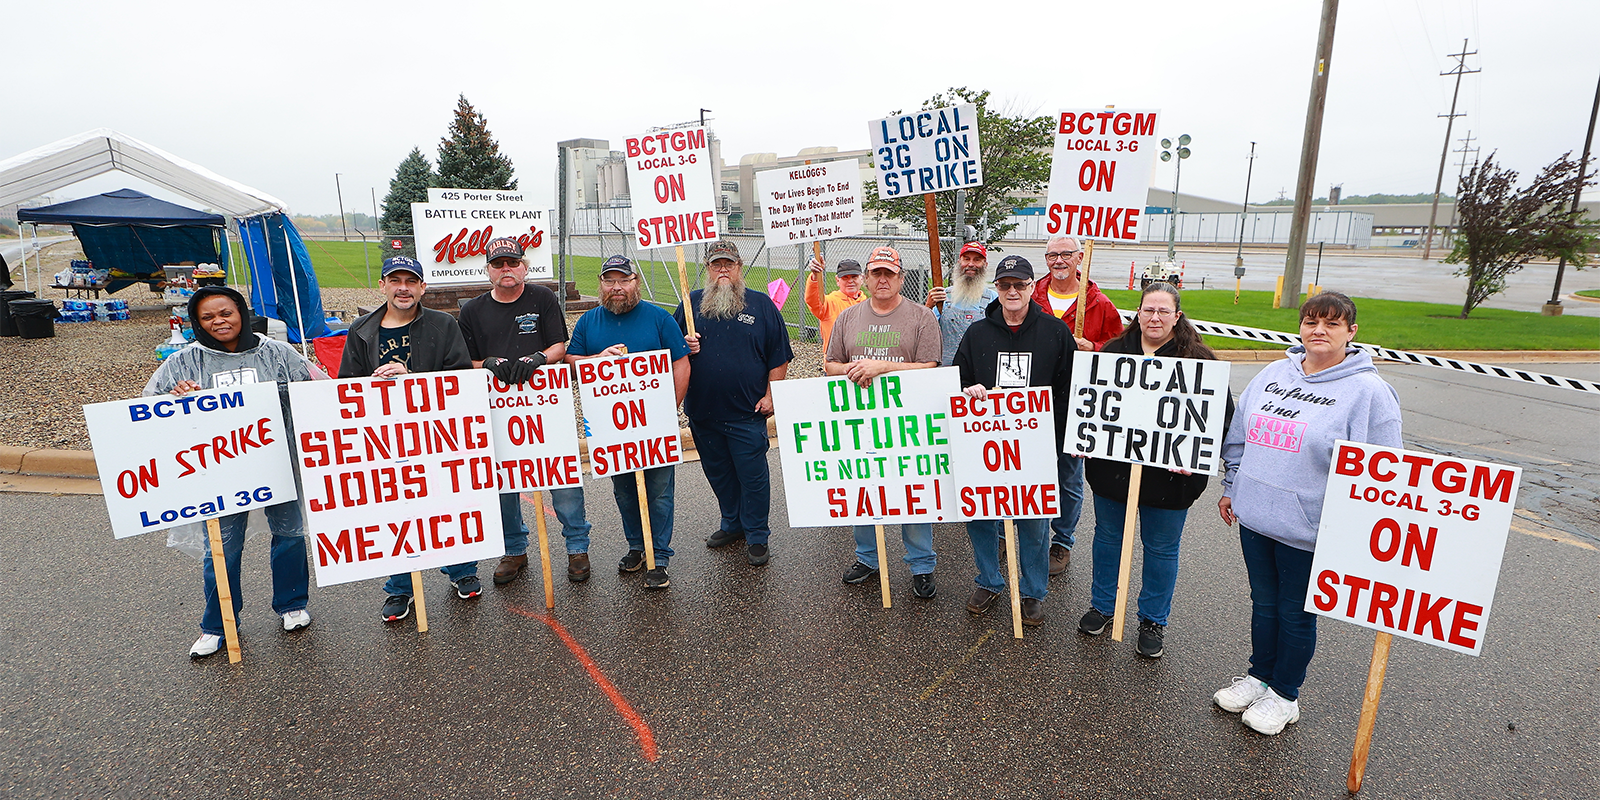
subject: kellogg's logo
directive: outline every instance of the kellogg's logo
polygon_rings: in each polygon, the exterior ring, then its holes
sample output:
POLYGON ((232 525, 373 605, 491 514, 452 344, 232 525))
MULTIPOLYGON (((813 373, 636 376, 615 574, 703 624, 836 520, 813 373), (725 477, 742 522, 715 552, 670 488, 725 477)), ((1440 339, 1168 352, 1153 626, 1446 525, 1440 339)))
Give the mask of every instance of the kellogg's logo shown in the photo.
MULTIPOLYGON (((447 262, 453 264, 460 258, 484 255, 487 244, 495 238, 492 224, 475 232, 463 227, 456 235, 447 235, 434 244, 435 263, 447 262)), ((529 232, 516 237, 519 244, 526 250, 536 249, 542 245, 543 231, 538 230, 536 225, 529 225, 529 232)))

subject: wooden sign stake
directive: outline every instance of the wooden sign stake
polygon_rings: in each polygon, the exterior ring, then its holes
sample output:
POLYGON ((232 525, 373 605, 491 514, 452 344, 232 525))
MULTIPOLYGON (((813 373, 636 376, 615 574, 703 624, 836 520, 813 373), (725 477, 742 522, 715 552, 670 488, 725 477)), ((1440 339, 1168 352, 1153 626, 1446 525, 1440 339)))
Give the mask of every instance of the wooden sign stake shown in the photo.
POLYGON ((1078 296, 1076 302, 1074 328, 1074 336, 1082 339, 1085 323, 1085 309, 1087 286, 1092 258, 1093 240, 1084 240, 1082 245, 1084 256, 1080 269, 1078 296))
POLYGON ((212 555, 219 606, 222 612, 229 663, 239 663, 242 659, 235 616, 232 601, 232 594, 220 532, 220 523, 215 517, 206 521, 209 541, 212 555))
POLYGON ((1359 719, 1355 743, 1347 779, 1347 790, 1351 793, 1357 793, 1362 786, 1376 714, 1386 674, 1389 653, 1393 636, 1386 632, 1378 632, 1375 641, 1363 703, 1359 719))
MULTIPOLYGON (((695 335, 694 314, 690 299, 690 288, 686 273, 684 249, 680 244, 676 249, 677 270, 680 279, 681 299, 685 306, 685 319, 688 335, 695 335)), ((647 538, 646 552, 648 556, 652 551, 647 538)), ((645 527, 648 531, 648 522, 645 527)), ((653 568, 653 560, 650 568, 653 568)), ((641 483, 641 494, 643 484, 641 483)))
POLYGON ((535 491, 533 495, 538 539, 540 550, 542 572, 545 591, 545 598, 547 610, 554 610, 554 598, 551 560, 544 505, 543 492, 535 491))
POLYGON ((1019 578, 1019 568, 1017 550, 1017 544, 1014 520, 1008 518, 1004 520, 1004 532, 1006 551, 1013 626, 1013 636, 1017 639, 1023 639, 1023 632, 1019 578))
MULTIPOLYGON (((925 193, 924 197, 925 201, 925 217, 929 243, 930 255, 930 288, 940 287, 944 285, 942 277, 942 259, 940 251, 935 200, 933 193, 925 193)), ((943 302, 936 305, 943 311, 943 302)))
POLYGON ((875 526, 876 543, 880 564, 880 585, 882 600, 882 607, 886 609, 891 608, 891 599, 889 581, 886 565, 887 555, 886 551, 884 527, 881 523, 875 526))
POLYGON ((640 470, 635 472, 637 486, 638 502, 642 525, 644 550, 647 570, 655 570, 655 562, 651 528, 644 471, 640 470))
POLYGON ((1113 620, 1112 638, 1117 641, 1122 641, 1126 619, 1126 608, 1128 600, 1132 554, 1138 509, 1138 502, 1142 478, 1142 464, 1132 464, 1130 470, 1129 483, 1124 523, 1116 602, 1113 620))
POLYGON ((425 596, 421 571, 414 571, 410 572, 413 592, 413 597, 417 618, 417 629, 420 634, 428 631, 428 623, 425 596))

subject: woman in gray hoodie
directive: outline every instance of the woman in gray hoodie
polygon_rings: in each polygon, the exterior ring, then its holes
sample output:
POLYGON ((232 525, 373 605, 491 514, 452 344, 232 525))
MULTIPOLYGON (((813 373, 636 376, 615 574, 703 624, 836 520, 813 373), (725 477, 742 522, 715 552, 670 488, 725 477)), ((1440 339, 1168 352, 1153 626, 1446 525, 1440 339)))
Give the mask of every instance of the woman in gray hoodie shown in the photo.
POLYGON ((1214 694, 1215 704, 1230 712, 1243 712, 1242 722, 1260 733, 1272 736, 1299 719, 1299 691, 1315 649, 1316 617, 1304 610, 1333 445, 1338 439, 1401 447, 1401 413, 1396 391, 1379 377, 1369 355, 1350 346, 1357 332, 1355 304, 1342 293, 1324 292, 1307 299, 1300 311, 1300 344, 1289 348, 1286 359, 1272 363, 1253 379, 1242 394, 1222 447, 1224 493, 1218 504, 1223 521, 1231 526, 1237 518, 1252 597, 1252 653, 1248 672, 1214 694))

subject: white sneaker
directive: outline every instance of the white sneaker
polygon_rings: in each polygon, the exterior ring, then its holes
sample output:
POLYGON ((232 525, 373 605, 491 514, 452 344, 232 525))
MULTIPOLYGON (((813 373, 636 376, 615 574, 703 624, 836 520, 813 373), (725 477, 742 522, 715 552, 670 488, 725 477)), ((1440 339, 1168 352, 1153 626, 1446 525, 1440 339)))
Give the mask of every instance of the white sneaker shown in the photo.
POLYGON ((1242 712, 1269 690, 1265 684, 1253 676, 1233 677, 1231 685, 1215 692, 1213 698, 1216 705, 1229 712, 1236 713, 1242 712))
POLYGON ((1297 700, 1284 699, 1273 690, 1269 690, 1248 707, 1243 713, 1242 722, 1252 729, 1264 735, 1275 735, 1281 732, 1287 725, 1298 721, 1300 714, 1297 700))
POLYGON ((283 624, 284 631, 292 631, 307 627, 311 624, 311 617, 306 609, 293 611, 282 614, 283 624))
POLYGON ((193 644, 189 653, 191 658, 201 658, 215 654, 222 645, 222 637, 210 634, 202 634, 193 644))

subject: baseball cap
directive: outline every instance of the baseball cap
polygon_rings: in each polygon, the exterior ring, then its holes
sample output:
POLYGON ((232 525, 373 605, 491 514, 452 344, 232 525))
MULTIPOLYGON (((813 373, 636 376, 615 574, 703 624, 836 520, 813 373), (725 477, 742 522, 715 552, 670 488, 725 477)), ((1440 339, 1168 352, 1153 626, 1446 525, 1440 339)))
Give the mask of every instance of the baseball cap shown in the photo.
POLYGON ((987 259, 987 248, 983 243, 974 241, 964 244, 960 249, 959 254, 964 254, 970 252, 977 254, 987 259))
POLYGON ((633 263, 627 257, 620 255, 614 255, 606 260, 602 266, 601 274, 614 271, 623 273, 627 275, 633 275, 635 271, 633 263))
POLYGON ((1025 258, 1019 255, 1009 255, 1000 261, 995 271, 995 280, 1010 278, 1030 281, 1034 279, 1034 271, 1030 262, 1025 258))
POLYGON ((901 272, 901 256, 895 248, 888 246, 879 246, 872 251, 867 262, 868 269, 880 264, 891 267, 896 272, 901 272))
POLYGON ((517 239, 509 237, 502 237, 491 240, 485 247, 485 258, 487 262, 491 263, 500 258, 523 258, 525 251, 517 239))
POLYGON ((839 261, 836 267, 836 276, 862 275, 863 271, 861 264, 853 259, 846 259, 839 261))
POLYGON ((705 264, 724 258, 737 262, 741 260, 739 252, 735 244, 728 240, 717 240, 706 248, 704 255, 705 264))
POLYGON ((407 271, 413 273, 420 279, 425 279, 425 274, 421 264, 416 259, 406 256, 396 256, 384 260, 381 270, 381 277, 387 277, 391 274, 398 271, 407 271))

